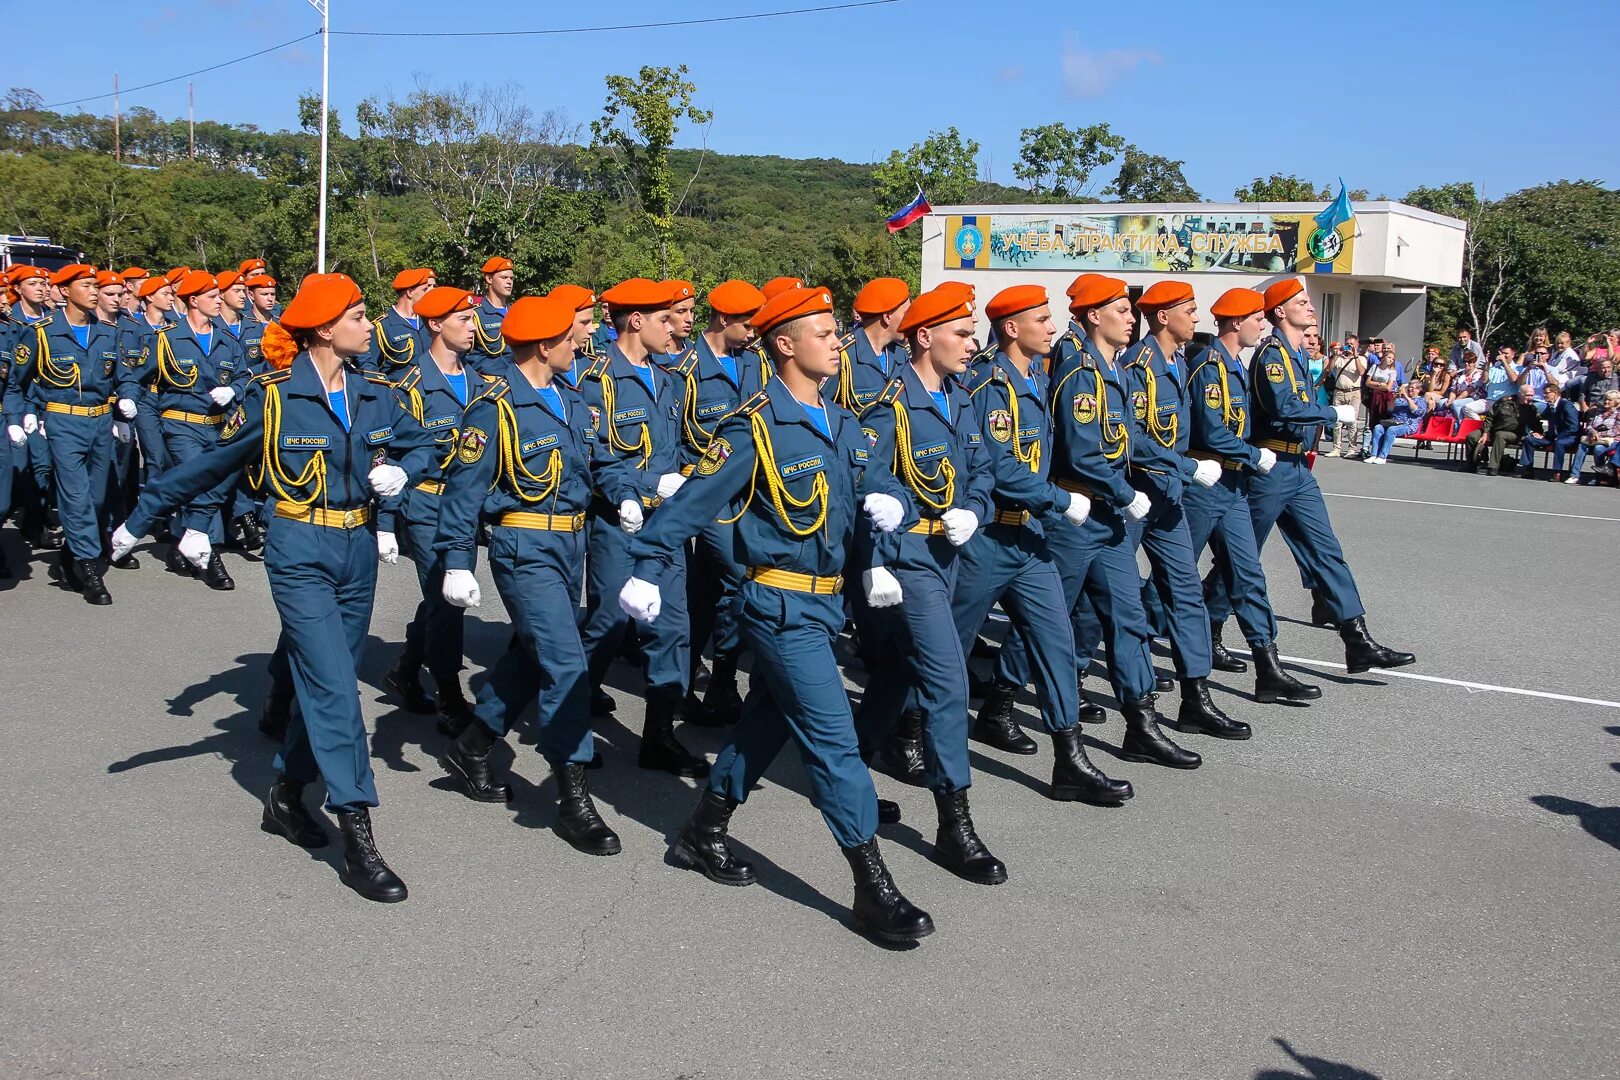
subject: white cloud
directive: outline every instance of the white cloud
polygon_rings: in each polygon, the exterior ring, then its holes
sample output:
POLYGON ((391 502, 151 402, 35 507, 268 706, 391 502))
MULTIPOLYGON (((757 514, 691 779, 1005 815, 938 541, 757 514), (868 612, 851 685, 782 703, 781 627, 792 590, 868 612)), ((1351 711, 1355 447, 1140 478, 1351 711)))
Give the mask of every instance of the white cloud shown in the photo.
POLYGON ((1072 96, 1089 99, 1100 97, 1122 78, 1135 69, 1145 64, 1159 65, 1164 58, 1155 50, 1138 48, 1128 49, 1115 48, 1099 50, 1085 48, 1072 34, 1065 43, 1061 57, 1061 67, 1064 89, 1072 96))

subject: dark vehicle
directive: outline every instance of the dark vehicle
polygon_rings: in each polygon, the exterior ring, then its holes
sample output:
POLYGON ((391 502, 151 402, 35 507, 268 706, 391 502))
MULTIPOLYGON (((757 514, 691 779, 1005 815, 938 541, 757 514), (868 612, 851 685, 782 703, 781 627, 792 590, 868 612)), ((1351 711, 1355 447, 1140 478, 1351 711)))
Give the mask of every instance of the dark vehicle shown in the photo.
POLYGON ((19 236, 0 234, 0 271, 7 270, 15 265, 29 265, 48 270, 56 270, 71 264, 84 262, 84 253, 55 244, 48 237, 19 236))

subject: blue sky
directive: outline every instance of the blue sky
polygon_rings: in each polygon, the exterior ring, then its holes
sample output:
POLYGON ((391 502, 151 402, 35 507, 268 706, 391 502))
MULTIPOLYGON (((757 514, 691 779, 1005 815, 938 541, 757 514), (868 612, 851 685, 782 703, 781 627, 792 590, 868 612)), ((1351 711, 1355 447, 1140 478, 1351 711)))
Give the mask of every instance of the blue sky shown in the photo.
MULTIPOLYGON (((1397 197, 1414 186, 1473 178, 1492 196, 1555 179, 1584 178, 1620 183, 1620 128, 1614 116, 1620 3, 1421 0, 1398 6, 1162 1, 1148 9, 1043 1, 900 0, 885 6, 711 26, 507 39, 333 37, 332 101, 352 131, 354 107, 363 96, 409 91, 420 76, 437 85, 513 82, 536 109, 556 109, 585 124, 601 110, 604 75, 650 64, 688 64, 702 105, 716 113, 707 144, 717 151, 871 161, 952 124, 982 144, 981 173, 1011 184, 1020 128, 1055 121, 1077 124, 1101 121, 1150 152, 1185 160, 1189 181, 1209 199, 1223 200, 1250 178, 1282 170, 1397 197)), ((67 35, 60 7, 3 0, 0 5, 11 41, 40 43, 39 49, 10 48, 0 84, 32 87, 51 103, 109 90, 115 69, 126 87, 189 71, 294 37, 319 24, 305 0, 157 0, 137 5, 80 5, 67 35)), ((615 5, 449 4, 424 0, 333 0, 333 29, 434 31, 545 28, 741 14, 813 5, 819 0, 716 0, 703 4, 619 0, 615 5)), ((319 88, 319 40, 196 78, 198 116, 278 129, 294 124, 297 93, 319 88)), ((185 115, 184 82, 123 97, 169 116, 185 115)), ((81 107, 110 113, 110 99, 81 107)))

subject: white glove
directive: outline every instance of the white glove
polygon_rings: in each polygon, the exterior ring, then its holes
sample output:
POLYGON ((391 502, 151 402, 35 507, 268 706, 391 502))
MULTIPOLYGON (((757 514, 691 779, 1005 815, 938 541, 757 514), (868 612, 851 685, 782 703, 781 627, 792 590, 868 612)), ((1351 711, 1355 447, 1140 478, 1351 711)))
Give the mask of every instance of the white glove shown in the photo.
POLYGON ((1075 525, 1083 524, 1089 516, 1091 508, 1091 499, 1082 493, 1072 492, 1068 506, 1062 511, 1065 518, 1075 525))
POLYGON ((28 414, 23 417, 22 424, 22 429, 25 433, 30 435, 39 429, 40 426, 36 416, 32 414, 28 414))
POLYGON ((205 569, 212 554, 211 544, 207 534, 187 528, 177 545, 180 553, 186 560, 199 569, 205 569))
POLYGON ((969 541, 976 532, 980 524, 978 516, 968 509, 954 508, 945 512, 941 518, 947 539, 952 545, 960 547, 969 541))
POLYGON ((400 467, 391 463, 375 466, 368 474, 368 482, 378 495, 391 498, 401 493, 407 485, 409 478, 407 473, 400 467))
POLYGON ((135 402, 129 399, 120 399, 117 403, 117 410, 120 416, 127 420, 132 420, 136 418, 137 414, 137 408, 135 402))
POLYGON ((27 441, 27 433, 24 428, 18 425, 9 425, 7 428, 7 436, 12 445, 19 448, 25 446, 27 441))
POLYGON ((1340 423, 1351 424, 1355 422, 1357 414, 1357 410, 1355 406, 1347 404, 1339 404, 1333 406, 1340 423))
POLYGON ((865 571, 863 575, 863 583, 869 605, 874 608, 884 608, 900 604, 903 598, 902 587, 891 571, 884 567, 880 566, 865 571))
POLYGON ((893 532, 899 525, 904 516, 904 509, 899 500, 890 495, 875 492, 867 495, 863 502, 863 507, 874 526, 882 532, 893 532))
POLYGON ((662 499, 667 499, 674 495, 688 479, 677 472, 675 473, 667 473, 660 476, 656 490, 657 496, 662 499))
POLYGON ((639 622, 652 623, 661 611, 661 593, 658 585, 632 576, 627 580, 618 597, 620 608, 639 622))
POLYGON ((131 429, 128 423, 115 421, 112 425, 112 433, 116 441, 120 443, 127 444, 131 441, 131 429))
POLYGON ((481 601, 481 592, 476 579, 471 571, 460 569, 452 569, 446 571, 441 590, 444 600, 459 608, 478 607, 481 601))
POLYGON ((1152 504, 1150 497, 1146 494, 1138 491, 1130 503, 1123 508, 1124 515, 1132 521, 1139 521, 1145 518, 1151 510, 1152 504))
POLYGON ((40 435, 42 439, 48 438, 46 427, 43 421, 37 422, 37 431, 40 435))
POLYGON ((619 504, 620 527, 626 533, 632 535, 638 532, 642 528, 645 518, 639 501, 626 499, 619 504))
POLYGON ((1206 487, 1212 487, 1220 478, 1222 470, 1221 462, 1206 460, 1199 460, 1195 467, 1193 478, 1200 485, 1206 487))
POLYGON ((1262 475, 1268 474, 1274 467, 1277 461, 1277 457, 1274 451, 1266 448, 1260 448, 1258 452, 1258 462, 1256 466, 1256 471, 1262 475))
POLYGON ((114 531, 111 538, 111 559, 115 562, 120 561, 132 552, 139 539, 133 535, 121 524, 114 531))
POLYGON ((228 386, 220 386, 209 391, 209 396, 215 405, 223 407, 236 397, 234 389, 228 386))
POLYGON ((378 531, 377 536, 377 543, 379 558, 382 562, 392 565, 397 563, 400 555, 400 548, 395 533, 387 531, 378 531))

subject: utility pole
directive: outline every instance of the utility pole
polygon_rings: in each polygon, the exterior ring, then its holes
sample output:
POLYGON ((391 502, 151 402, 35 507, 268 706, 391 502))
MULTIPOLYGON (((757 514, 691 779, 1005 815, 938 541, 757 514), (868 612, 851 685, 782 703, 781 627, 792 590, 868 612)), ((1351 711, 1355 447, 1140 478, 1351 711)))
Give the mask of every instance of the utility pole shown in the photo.
POLYGON ((114 132, 115 142, 115 161, 121 162, 121 120, 119 90, 119 75, 115 71, 114 78, 115 118, 114 132))
POLYGON ((322 18, 322 74, 321 109, 319 131, 319 152, 320 156, 319 173, 317 260, 317 272, 326 273, 327 190, 328 158, 329 70, 330 39, 329 24, 329 0, 307 0, 322 18))
POLYGON ((188 82, 188 111, 189 115, 188 132, 189 157, 193 162, 195 158, 195 107, 194 84, 188 82))

